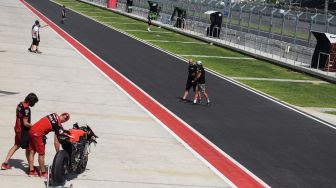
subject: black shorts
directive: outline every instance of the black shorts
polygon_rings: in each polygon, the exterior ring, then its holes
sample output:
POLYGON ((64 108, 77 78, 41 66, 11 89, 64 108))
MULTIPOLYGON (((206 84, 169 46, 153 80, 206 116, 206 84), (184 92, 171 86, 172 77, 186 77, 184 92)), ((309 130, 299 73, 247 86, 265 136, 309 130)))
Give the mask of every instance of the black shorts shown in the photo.
POLYGON ((196 89, 196 84, 191 82, 192 81, 187 81, 186 85, 185 90, 188 91, 192 88, 190 87, 193 87, 193 91, 197 90, 196 89))
POLYGON ((34 45, 38 46, 40 41, 36 38, 33 38, 33 45, 34 45))

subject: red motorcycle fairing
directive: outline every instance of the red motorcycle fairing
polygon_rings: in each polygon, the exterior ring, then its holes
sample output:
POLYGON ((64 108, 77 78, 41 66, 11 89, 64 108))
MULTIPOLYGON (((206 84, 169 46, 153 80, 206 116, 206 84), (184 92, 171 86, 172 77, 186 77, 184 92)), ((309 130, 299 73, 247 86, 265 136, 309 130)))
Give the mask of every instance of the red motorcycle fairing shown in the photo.
POLYGON ((69 136, 70 140, 68 140, 72 143, 74 143, 79 142, 80 138, 86 136, 86 132, 80 129, 71 129, 69 130, 70 134, 69 136))

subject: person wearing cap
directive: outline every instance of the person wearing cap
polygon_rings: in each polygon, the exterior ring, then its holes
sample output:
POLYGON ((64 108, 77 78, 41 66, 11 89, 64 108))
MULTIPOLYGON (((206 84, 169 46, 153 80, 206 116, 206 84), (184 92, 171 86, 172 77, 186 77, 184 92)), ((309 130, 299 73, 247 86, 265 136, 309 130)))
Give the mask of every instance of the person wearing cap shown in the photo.
POLYGON ((186 84, 184 94, 182 98, 182 101, 186 101, 187 99, 187 97, 191 88, 193 88, 194 92, 196 91, 196 84, 194 83, 192 83, 192 81, 195 77, 196 70, 196 66, 195 61, 194 63, 192 59, 191 58, 188 62, 188 75, 186 84))
POLYGON ((45 151, 45 143, 46 135, 50 132, 54 131, 55 133, 54 140, 54 144, 56 152, 58 152, 60 148, 60 144, 58 140, 58 136, 63 133, 64 130, 62 124, 70 119, 70 115, 67 113, 63 113, 60 115, 53 113, 46 116, 41 119, 33 125, 29 132, 30 139, 29 148, 29 171, 28 176, 38 176, 38 173, 33 166, 34 158, 35 153, 38 153, 38 160, 40 168, 40 176, 44 178, 48 178, 48 174, 46 170, 44 165, 45 151))
POLYGON ((32 32, 31 30, 32 35, 32 39, 33 41, 31 45, 28 49, 30 52, 39 53, 43 53, 40 51, 39 50, 40 36, 39 29, 45 27, 49 25, 45 25, 41 26, 39 22, 39 20, 36 20, 34 25, 32 27, 32 32))
MULTIPOLYGON (((202 99, 201 98, 201 95, 202 93, 205 97, 208 105, 210 104, 210 100, 207 91, 206 93, 205 80, 205 71, 204 69, 201 61, 197 61, 196 64, 197 65, 196 76, 194 80, 191 82, 197 84, 196 91, 193 103, 196 104, 197 104, 198 100, 202 99)), ((201 102, 200 100, 199 102, 201 102)))
POLYGON ((31 121, 31 111, 30 107, 33 107, 38 101, 38 97, 33 93, 29 93, 25 98, 23 102, 21 102, 17 105, 16 112, 16 120, 14 129, 15 133, 15 139, 14 146, 9 150, 5 160, 2 164, 1 167, 2 170, 7 170, 11 169, 11 166, 9 165, 9 161, 16 151, 21 147, 22 149, 26 149, 26 157, 28 162, 29 151, 27 150, 29 143, 29 130, 32 126, 31 121))

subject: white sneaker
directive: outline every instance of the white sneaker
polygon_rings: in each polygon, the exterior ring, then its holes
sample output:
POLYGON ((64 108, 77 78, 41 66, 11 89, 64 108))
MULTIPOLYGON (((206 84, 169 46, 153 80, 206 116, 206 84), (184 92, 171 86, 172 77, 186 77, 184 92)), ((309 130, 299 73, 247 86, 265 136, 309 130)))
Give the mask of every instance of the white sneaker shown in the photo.
POLYGON ((148 32, 151 32, 150 28, 147 28, 148 32))

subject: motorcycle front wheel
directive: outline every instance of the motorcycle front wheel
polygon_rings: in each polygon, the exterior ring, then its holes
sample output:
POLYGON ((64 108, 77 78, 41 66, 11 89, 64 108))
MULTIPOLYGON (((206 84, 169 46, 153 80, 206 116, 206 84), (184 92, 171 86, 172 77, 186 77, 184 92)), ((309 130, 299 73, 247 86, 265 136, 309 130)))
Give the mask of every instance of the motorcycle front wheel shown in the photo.
POLYGON ((81 156, 81 159, 80 163, 76 171, 79 174, 83 173, 85 170, 87 165, 89 152, 88 149, 89 145, 88 143, 86 144, 85 145, 83 152, 81 154, 82 158, 81 156))
POLYGON ((67 177, 65 177, 68 171, 69 167, 69 154, 64 150, 58 151, 54 158, 51 170, 51 176, 52 184, 56 186, 61 186, 65 184, 66 178, 67 177))

